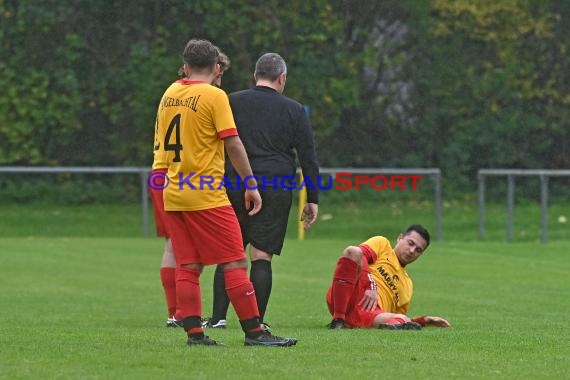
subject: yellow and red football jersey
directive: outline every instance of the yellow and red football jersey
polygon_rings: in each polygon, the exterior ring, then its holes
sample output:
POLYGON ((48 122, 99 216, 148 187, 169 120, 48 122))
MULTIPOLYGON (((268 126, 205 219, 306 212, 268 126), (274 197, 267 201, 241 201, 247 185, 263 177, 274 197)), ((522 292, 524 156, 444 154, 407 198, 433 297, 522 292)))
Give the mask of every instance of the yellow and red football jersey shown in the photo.
POLYGON ((167 157, 167 153, 164 149, 163 142, 159 141, 160 137, 159 138, 158 123, 158 117, 155 123, 154 144, 153 159, 152 170, 163 169, 168 168, 167 157))
POLYGON ((158 108, 155 132, 155 161, 153 165, 160 165, 162 159, 168 167, 168 185, 164 190, 164 206, 166 211, 191 211, 209 209, 230 204, 223 186, 224 164, 224 147, 223 138, 238 135, 227 95, 224 91, 207 83, 187 80, 178 80, 165 91, 158 108))
POLYGON ((370 273, 377 286, 378 300, 380 308, 387 312, 406 314, 413 294, 413 283, 405 268, 401 266, 399 261, 388 239, 382 236, 375 236, 360 244, 367 246, 376 253, 377 257, 376 261, 369 265, 370 273))

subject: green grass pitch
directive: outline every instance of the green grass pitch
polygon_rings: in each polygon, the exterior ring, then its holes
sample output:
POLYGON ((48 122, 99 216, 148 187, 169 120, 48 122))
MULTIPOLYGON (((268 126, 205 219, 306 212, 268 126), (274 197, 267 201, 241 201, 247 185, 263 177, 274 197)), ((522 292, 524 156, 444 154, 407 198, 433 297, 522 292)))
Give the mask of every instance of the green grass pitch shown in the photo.
MULTIPOLYGON (((274 288, 266 319, 278 335, 295 336, 300 340, 293 348, 243 347, 243 337, 232 309, 228 329, 207 331, 210 336, 225 343, 227 347, 186 347, 183 330, 165 328, 165 308, 158 272, 163 242, 155 238, 0 238, 0 379, 344 379, 373 378, 422 379, 557 379, 570 377, 570 330, 568 326, 570 307, 570 242, 553 242, 543 245, 533 243, 461 242, 433 243, 423 257, 409 268, 416 289, 410 315, 439 315, 449 319, 454 327, 447 329, 430 328, 419 331, 348 330, 330 331, 323 326, 330 321, 324 299, 337 257, 346 245, 360 242, 347 239, 310 239, 303 242, 288 239, 283 256, 274 260, 274 288)), ((206 269, 202 278, 204 317, 211 313, 212 267, 206 269)))

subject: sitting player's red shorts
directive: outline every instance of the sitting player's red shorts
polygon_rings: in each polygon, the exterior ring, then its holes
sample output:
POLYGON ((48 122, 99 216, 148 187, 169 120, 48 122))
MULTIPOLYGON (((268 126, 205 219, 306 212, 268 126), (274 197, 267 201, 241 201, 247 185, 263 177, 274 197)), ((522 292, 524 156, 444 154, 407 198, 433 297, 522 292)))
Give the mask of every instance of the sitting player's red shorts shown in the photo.
MULTIPOLYGON (((366 271, 362 271, 360 278, 355 286, 346 311, 345 324, 347 327, 360 328, 369 328, 374 327, 374 320, 377 315, 385 312, 381 308, 377 306, 373 311, 366 311, 359 306, 359 303, 363 296, 366 290, 370 289, 370 282, 368 278, 368 274, 366 271)), ((332 285, 327 292, 327 305, 332 316, 334 311, 332 296, 332 285)))

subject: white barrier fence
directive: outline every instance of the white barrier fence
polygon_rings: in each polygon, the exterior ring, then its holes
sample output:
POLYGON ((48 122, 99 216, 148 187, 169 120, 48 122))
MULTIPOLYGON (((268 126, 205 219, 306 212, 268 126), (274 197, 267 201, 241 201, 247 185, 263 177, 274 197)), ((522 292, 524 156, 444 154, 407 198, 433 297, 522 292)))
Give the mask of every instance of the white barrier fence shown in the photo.
POLYGON ((540 193, 541 205, 541 242, 545 244, 548 240, 548 209, 549 189, 548 185, 550 177, 566 177, 570 176, 570 170, 535 170, 513 169, 480 169, 478 172, 478 186, 479 222, 478 220, 479 229, 478 233, 479 239, 483 239, 485 235, 485 197, 486 185, 485 178, 488 176, 506 176, 507 180, 507 212, 506 235, 507 241, 512 241, 513 237, 514 206, 515 192, 515 176, 539 176, 541 187, 540 193))
POLYGON ((142 232, 143 236, 149 236, 149 197, 147 180, 150 173, 150 167, 42 167, 20 166, 5 166, 0 168, 0 173, 13 173, 30 174, 47 173, 51 174, 58 173, 100 174, 104 173, 113 174, 136 174, 140 176, 141 196, 141 216, 142 232))
MULTIPOLYGON (((113 174, 134 174, 138 175, 140 179, 141 195, 141 228, 143 236, 149 236, 149 203, 148 178, 150 171, 150 167, 42 167, 20 166, 5 166, 0 168, 0 173, 19 173, 23 174, 40 173, 83 173, 100 174, 104 173, 113 174)), ((394 175, 415 175, 428 176, 433 179, 434 187, 435 233, 435 240, 442 240, 442 214, 441 173, 439 169, 435 168, 324 168, 320 168, 320 175, 330 175, 334 176, 340 173, 349 173, 354 176, 363 175, 371 176, 394 175)))

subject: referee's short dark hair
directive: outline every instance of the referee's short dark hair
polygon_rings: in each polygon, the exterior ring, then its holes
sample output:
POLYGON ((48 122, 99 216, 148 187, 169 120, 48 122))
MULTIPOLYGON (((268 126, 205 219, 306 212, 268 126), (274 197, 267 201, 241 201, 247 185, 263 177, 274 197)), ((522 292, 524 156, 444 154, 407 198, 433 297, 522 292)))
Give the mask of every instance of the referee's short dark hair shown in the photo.
POLYGON ((403 235, 408 235, 413 231, 417 232, 426 242, 426 248, 429 246, 430 242, 430 235, 427 229, 421 225, 417 224, 414 224, 410 226, 404 231, 403 235))
POLYGON ((287 68, 286 64, 284 60, 279 54, 275 53, 265 53, 257 60, 254 73, 254 77, 256 80, 263 79, 267 80, 274 81, 282 74, 287 74, 287 68))

